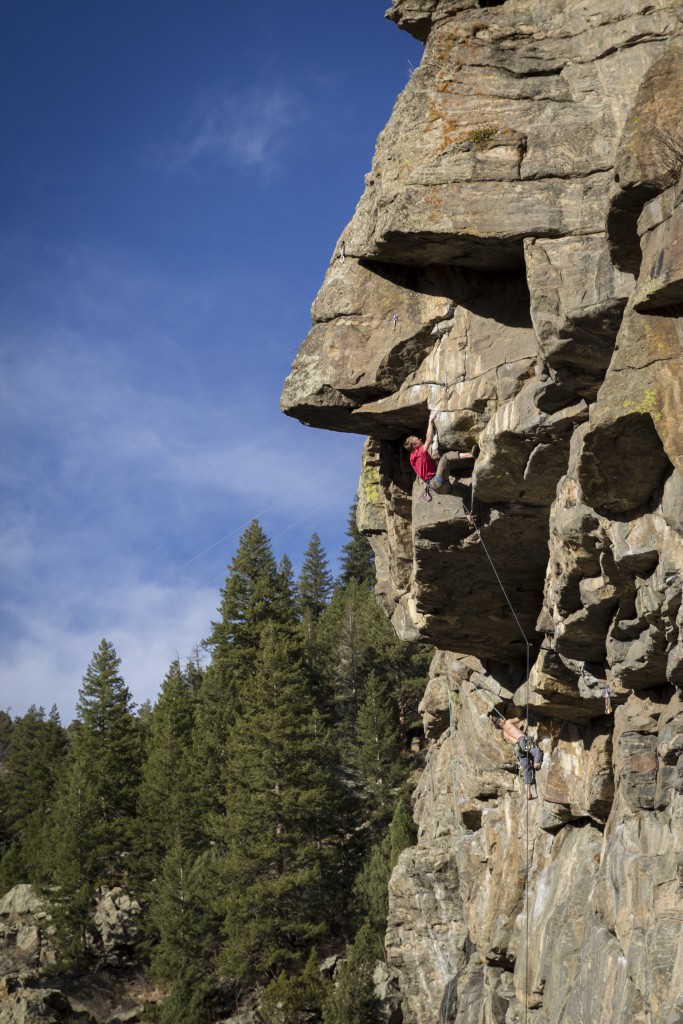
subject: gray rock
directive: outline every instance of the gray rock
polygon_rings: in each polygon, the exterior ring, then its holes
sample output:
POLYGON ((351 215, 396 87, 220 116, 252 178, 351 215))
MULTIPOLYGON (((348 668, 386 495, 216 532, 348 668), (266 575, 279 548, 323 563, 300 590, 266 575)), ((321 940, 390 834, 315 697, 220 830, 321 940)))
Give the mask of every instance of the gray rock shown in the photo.
POLYGON ((37 987, 38 980, 34 975, 26 974, 6 976, 0 980, 0 1024, 60 1024, 72 1019, 71 1006, 68 999, 59 991, 55 989, 37 987))
POLYGON ((141 909, 139 903, 119 887, 103 889, 97 903, 93 918, 93 922, 99 934, 104 959, 113 964, 118 964, 120 960, 129 958, 134 947, 140 936, 140 923, 141 909))
POLYGON ((391 971, 384 962, 378 962, 373 975, 373 982, 375 994, 380 1002, 378 1013, 378 1024, 402 1024, 403 1018, 397 974, 391 971))
POLYGON ((532 1024, 672 1024, 683 1019, 683 898, 681 894, 683 769, 683 455, 680 421, 683 388, 683 254, 681 236, 683 141, 683 22, 678 0, 591 0, 575 5, 564 0, 394 0, 387 17, 425 42, 425 52, 380 136, 364 194, 344 235, 347 259, 333 262, 313 310, 314 323, 282 392, 284 411, 316 426, 365 434, 358 522, 375 550, 380 601, 399 635, 437 646, 421 710, 428 745, 424 772, 414 792, 418 845, 402 854, 391 878, 386 950, 398 980, 405 1024, 520 1022, 532 1024), (429 410, 436 409, 439 453, 481 448, 476 464, 452 471, 449 491, 426 503, 400 443, 408 433, 423 433, 429 410), (507 716, 527 717, 547 759, 537 778, 538 799, 526 802, 514 754, 490 721, 492 707, 507 716), (473 506, 478 530, 466 521, 473 506))
POLYGON ((37 914, 43 911, 43 905, 31 885, 22 883, 17 885, 0 899, 0 917, 7 917, 13 922, 24 915, 37 914))

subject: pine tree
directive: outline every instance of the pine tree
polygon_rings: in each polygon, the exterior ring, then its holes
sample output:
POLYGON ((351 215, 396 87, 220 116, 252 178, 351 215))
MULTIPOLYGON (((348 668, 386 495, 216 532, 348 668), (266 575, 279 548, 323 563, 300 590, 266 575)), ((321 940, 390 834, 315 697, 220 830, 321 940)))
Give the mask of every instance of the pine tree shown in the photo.
POLYGON ((196 834, 195 803, 193 799, 192 738, 197 697, 192 678, 182 671, 177 658, 171 665, 163 683, 159 698, 150 716, 149 733, 146 749, 147 757, 143 767, 135 826, 136 873, 139 878, 148 880, 156 876, 163 860, 175 837, 179 836, 185 846, 189 847, 196 834))
POLYGON ((102 640, 85 673, 77 705, 78 718, 73 728, 71 743, 57 787, 55 803, 46 834, 51 846, 51 881, 56 891, 54 913, 61 955, 69 959, 84 956, 88 950, 88 929, 87 912, 94 889, 101 884, 121 884, 125 879, 131 844, 132 823, 136 807, 141 758, 139 727, 134 715, 131 695, 119 673, 120 661, 111 643, 102 640))
POLYGON ((97 881, 101 876, 103 863, 110 851, 98 830, 101 820, 101 812, 95 787, 83 765, 70 756, 66 760, 57 790, 57 799, 46 835, 52 854, 49 877, 52 884, 44 892, 50 903, 59 962, 67 967, 85 962, 91 954, 95 934, 90 915, 93 905, 93 896, 97 881))
POLYGON ((371 820, 375 828, 385 825, 394 800, 393 795, 397 787, 406 777, 406 765, 401 760, 401 739, 399 733, 396 706, 386 685, 373 670, 365 682, 363 700, 357 717, 354 759, 358 778, 363 788, 371 820))
POLYGON ((374 843, 365 859, 354 886, 354 891, 359 898, 366 920, 380 940, 385 935, 387 923, 389 879, 402 851, 416 842, 416 828, 413 820, 408 790, 404 789, 395 804, 390 824, 384 835, 374 843))
POLYGON ((356 723, 366 679, 373 667, 379 666, 373 646, 380 612, 374 592, 353 580, 346 588, 338 588, 321 618, 318 633, 318 641, 323 661, 320 668, 333 695, 335 727, 339 742, 348 749, 355 739, 356 723))
POLYGON ((357 524, 357 501, 350 508, 346 535, 349 539, 342 549, 341 562, 341 571, 338 583, 340 587, 348 587, 353 580, 360 586, 374 587, 376 581, 375 562, 374 553, 368 540, 359 532, 357 524))
POLYGON ((313 533, 305 554, 300 574, 297 583, 297 600, 300 612, 304 616, 309 613, 313 621, 317 622, 328 603, 333 589, 333 579, 328 567, 326 556, 317 533, 313 533))
POLYGON ((396 704, 401 738, 406 744, 409 728, 418 718, 418 708, 427 678, 432 649, 416 643, 400 641, 386 617, 373 591, 352 581, 346 588, 337 588, 328 607, 321 618, 318 639, 324 662, 322 668, 334 693, 338 718, 345 741, 352 742, 355 731, 355 723, 363 698, 365 684, 371 670, 386 684, 396 704))
POLYGON ((215 952, 213 937, 219 932, 218 925, 209 908, 209 896, 214 886, 210 855, 195 857, 183 848, 182 841, 177 837, 165 857, 160 874, 153 887, 150 909, 150 924, 158 937, 151 956, 150 973, 155 980, 170 986, 171 991, 163 1006, 160 1023, 175 1024, 180 1020, 200 1024, 209 1020, 208 1002, 211 989, 212 957, 215 952))
POLYGON ((204 834, 209 837, 212 817, 221 813, 230 733, 241 706, 242 691, 247 688, 258 656, 262 631, 271 621, 294 626, 295 618, 291 561, 284 555, 279 567, 274 560, 270 540, 254 519, 242 536, 237 552, 231 563, 222 593, 221 622, 212 623, 213 630, 205 645, 212 648, 212 661, 204 675, 199 692, 193 746, 195 797, 204 834))
POLYGON ((53 707, 47 719, 43 708, 32 705, 24 716, 16 720, 10 736, 2 775, 0 779, 0 789, 7 843, 0 865, 0 886, 3 892, 18 882, 39 882, 44 875, 41 836, 45 816, 49 813, 57 772, 66 747, 65 733, 61 726, 57 709, 53 707))
POLYGON ((325 934, 332 916, 333 882, 336 873, 339 799, 328 739, 307 686, 298 630, 273 623, 264 628, 256 671, 243 697, 243 706, 232 731, 225 815, 219 837, 224 853, 221 868, 225 897, 223 906, 225 938, 219 964, 227 976, 246 985, 298 967, 311 946, 325 934))
POLYGON ((274 602, 273 613, 269 616, 269 620, 289 624, 293 624, 296 620, 295 591, 292 561, 285 553, 278 564, 276 602, 274 602))
POLYGON ((403 743, 407 742, 409 728, 415 724, 422 728, 418 709, 425 687, 434 648, 412 641, 402 641, 398 637, 376 602, 374 619, 369 646, 372 653, 369 662, 388 686, 396 705, 400 733, 403 743))
MULTIPOLYGON (((230 565, 225 585, 221 592, 220 620, 212 623, 212 633, 203 644, 212 649, 214 660, 229 657, 243 673, 253 667, 259 646, 260 630, 265 622, 280 618, 283 613, 283 577, 276 564, 270 541, 255 518, 242 535, 238 549, 230 565)), ((291 615, 291 610, 284 606, 284 616, 291 615)))
POLYGON ((8 712, 0 709, 0 765, 4 762, 9 747, 9 743, 14 724, 11 717, 8 712))
POLYGON ((267 986, 259 1004, 259 1009, 267 1024, 280 1024, 284 1021, 297 1020, 300 1014, 319 1016, 330 989, 330 983, 321 977, 316 951, 312 950, 302 972, 295 975, 287 975, 283 972, 267 986))
POLYGON ((366 921, 359 931, 349 952, 347 961, 340 970, 336 988, 324 1005, 323 1016, 323 1024, 376 1024, 378 1019, 379 1003, 374 991, 373 974, 377 962, 382 956, 382 948, 370 925, 366 921))
POLYGON ((197 814, 197 843, 209 842, 212 832, 212 818, 223 813, 223 796, 225 789, 230 734, 237 714, 239 689, 244 679, 243 673, 236 670, 227 652, 224 657, 215 656, 204 675, 201 687, 198 692, 191 752, 193 794, 192 799, 197 814))
POLYGON ((86 671, 76 707, 77 719, 81 726, 76 733, 73 744, 74 759, 80 760, 89 773, 100 803, 102 824, 111 838, 112 856, 110 863, 118 857, 120 849, 127 844, 126 826, 135 813, 141 766, 140 734, 135 718, 132 696, 119 672, 121 663, 112 644, 103 639, 86 671))

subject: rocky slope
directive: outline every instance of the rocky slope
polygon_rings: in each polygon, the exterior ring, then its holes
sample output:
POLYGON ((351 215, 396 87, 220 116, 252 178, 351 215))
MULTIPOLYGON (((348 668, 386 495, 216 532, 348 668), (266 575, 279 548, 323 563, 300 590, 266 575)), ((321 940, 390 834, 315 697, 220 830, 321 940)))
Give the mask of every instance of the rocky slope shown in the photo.
POLYGON ((387 953, 399 975, 406 1024, 524 1022, 559 1024, 676 1024, 683 1021, 683 451, 680 427, 683 368, 683 8, 673 0, 395 0, 389 18, 424 42, 425 53, 380 137, 364 194, 336 250, 313 308, 313 324, 284 386, 283 409, 307 424, 368 435, 361 473, 359 524, 372 540, 379 571, 378 593, 399 634, 435 644, 438 650, 423 707, 429 746, 427 768, 416 794, 419 845, 404 853, 392 877, 387 953), (482 446, 473 472, 453 481, 452 493, 424 503, 401 444, 407 433, 424 431, 428 409, 436 408, 440 451, 482 446), (528 705, 531 727, 547 754, 535 801, 525 802, 511 749, 504 746, 489 713, 528 705), (471 531, 464 514, 472 501, 479 529, 471 531))
POLYGON ((85 973, 56 971, 52 938, 54 931, 50 916, 35 890, 29 884, 18 884, 0 899, 0 1024, 97 1024, 137 1024, 142 1020, 144 1008, 160 999, 161 994, 146 981, 136 961, 136 944, 140 937, 141 906, 120 888, 103 888, 98 892, 92 920, 93 944, 98 953, 99 970, 85 973))

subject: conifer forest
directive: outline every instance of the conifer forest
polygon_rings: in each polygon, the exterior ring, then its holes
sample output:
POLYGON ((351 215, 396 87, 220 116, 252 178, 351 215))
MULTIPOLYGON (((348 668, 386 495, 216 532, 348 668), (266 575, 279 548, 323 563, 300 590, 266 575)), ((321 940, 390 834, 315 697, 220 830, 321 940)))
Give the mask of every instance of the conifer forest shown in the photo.
POLYGON ((52 954, 47 973, 82 979, 102 967, 103 951, 93 915, 99 893, 120 889, 141 907, 132 961, 109 960, 109 969, 139 972, 156 989, 143 1018, 163 1024, 205 1024, 257 1007, 263 1021, 321 1020, 328 1024, 363 1024, 377 1019, 372 970, 382 955, 389 875, 401 851, 415 840, 408 794, 416 757, 411 741, 431 654, 428 648, 398 640, 377 603, 372 549, 356 528, 353 506, 338 578, 334 579, 317 535, 313 533, 297 579, 286 555, 277 563, 269 540, 256 519, 246 528, 227 573, 217 612, 191 658, 171 662, 155 703, 135 707, 117 651, 104 637, 84 672, 74 722, 64 727, 57 712, 33 706, 21 718, 2 713, 0 742, 2 751, 0 892, 29 882, 49 910, 52 954), (320 966, 336 956, 339 963, 334 986, 320 966))

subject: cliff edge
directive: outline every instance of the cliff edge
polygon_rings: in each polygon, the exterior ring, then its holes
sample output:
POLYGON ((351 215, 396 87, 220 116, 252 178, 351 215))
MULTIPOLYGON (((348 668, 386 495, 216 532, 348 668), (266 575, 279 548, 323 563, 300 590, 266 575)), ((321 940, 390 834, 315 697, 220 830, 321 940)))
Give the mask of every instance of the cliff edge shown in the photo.
POLYGON ((313 327, 296 357, 282 395, 283 411, 313 426, 367 435, 361 471, 359 523, 376 551, 379 598, 401 637, 422 639, 438 648, 423 706, 429 755, 415 804, 419 844, 403 854, 391 880, 387 956, 399 973, 405 1024, 529 1022, 533 1024, 680 1024, 683 1019, 683 458, 680 424, 683 374, 683 8, 673 0, 396 0, 386 16, 425 43, 424 54, 381 135, 356 213, 340 239, 313 307, 313 327), (422 433, 434 408, 440 452, 479 445, 482 453, 445 494, 425 503, 401 443, 409 433, 422 433), (511 747, 505 747, 491 717, 528 710, 531 729, 546 754, 535 801, 525 801, 511 747))

